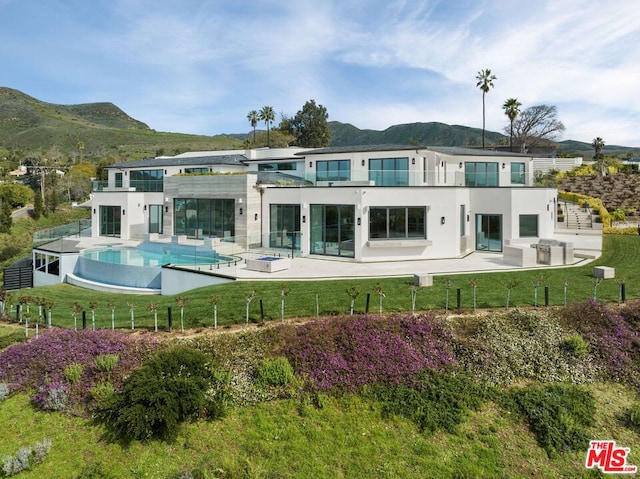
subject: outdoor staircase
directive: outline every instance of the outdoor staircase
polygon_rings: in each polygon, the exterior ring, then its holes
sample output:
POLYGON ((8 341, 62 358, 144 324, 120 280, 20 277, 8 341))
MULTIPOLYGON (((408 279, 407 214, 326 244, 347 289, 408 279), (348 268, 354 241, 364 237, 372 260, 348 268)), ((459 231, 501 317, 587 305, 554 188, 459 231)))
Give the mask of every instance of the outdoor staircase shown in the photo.
POLYGON ((562 202, 561 204, 565 217, 564 227, 568 229, 593 229, 593 223, 591 211, 573 203, 566 203, 562 202))

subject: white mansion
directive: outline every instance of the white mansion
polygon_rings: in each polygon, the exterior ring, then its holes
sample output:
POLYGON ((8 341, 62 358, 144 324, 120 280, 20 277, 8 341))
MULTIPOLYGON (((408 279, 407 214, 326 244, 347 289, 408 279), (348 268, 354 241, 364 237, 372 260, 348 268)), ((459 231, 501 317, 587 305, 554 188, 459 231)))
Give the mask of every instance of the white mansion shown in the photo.
POLYGON ((263 149, 193 152, 170 157, 164 156, 108 166, 108 181, 96 183, 92 197, 92 236, 137 240, 154 236, 170 238, 183 237, 197 239, 217 238, 247 248, 261 247, 294 250, 297 256, 318 255, 339 257, 358 262, 442 258, 457 257, 476 250, 501 252, 505 244, 521 238, 538 238, 552 235, 554 231, 557 190, 533 185, 533 157, 529 155, 450 147, 385 146, 263 149))

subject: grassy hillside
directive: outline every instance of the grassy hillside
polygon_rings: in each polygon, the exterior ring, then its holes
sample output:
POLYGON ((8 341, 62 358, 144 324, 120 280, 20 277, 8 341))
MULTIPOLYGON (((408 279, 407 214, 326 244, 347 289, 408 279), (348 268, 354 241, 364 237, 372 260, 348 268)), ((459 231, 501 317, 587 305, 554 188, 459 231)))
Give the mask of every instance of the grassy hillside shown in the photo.
POLYGON ((3 429, 0 458, 48 438, 52 445, 46 459, 18 477, 119 478, 425 478, 575 478, 602 477, 584 468, 588 439, 616 439, 618 446, 631 448, 628 464, 640 464, 639 421, 632 416, 638 409, 638 357, 634 354, 638 306, 622 309, 586 304, 563 312, 521 311, 475 315, 375 317, 328 317, 300 324, 288 323, 231 332, 161 335, 162 347, 180 344, 205 354, 212 368, 230 375, 226 385, 217 385, 211 394, 224 400, 227 414, 218 419, 185 421, 173 440, 116 441, 105 424, 93 422, 82 408, 99 396, 93 386, 112 381, 117 387, 148 361, 143 343, 156 341, 159 335, 100 332, 48 331, 38 339, 0 352, 0 371, 12 384, 12 395, 0 402, 0 419, 3 429), (58 388, 61 380, 70 392, 63 413, 43 401, 38 390, 58 388), (452 355, 425 377, 415 372, 407 377, 395 374, 408 365, 452 355), (274 358, 286 359, 295 368, 295 377, 265 383, 265 371, 283 371, 272 367, 274 358), (97 357, 118 346, 120 367, 104 371, 96 369, 97 357), (368 373, 384 371, 393 382, 379 383, 378 377, 361 382, 368 373), (514 409, 515 399, 527 392, 529 408, 514 409), (327 388, 318 377, 335 373, 333 385, 327 388), (67 365, 81 366, 78 378, 67 365))
MULTIPOLYGON (((374 130, 361 130, 350 124, 335 122, 328 123, 332 134, 331 146, 373 145, 380 144, 410 144, 434 146, 480 146, 482 142, 482 130, 458 125, 449 125, 437 122, 404 124, 392 126, 382 131, 374 130)), ((490 144, 495 144, 505 139, 503 134, 492 132, 485 132, 485 139, 490 144)))
POLYGON ((239 148, 243 141, 223 135, 210 137, 206 136, 159 132, 152 130, 145 124, 132 118, 112 103, 97 103, 74 105, 59 105, 43 102, 16 90, 0 87, 0 147, 7 149, 16 149, 31 153, 39 153, 55 146, 65 155, 79 155, 78 143, 84 143, 83 156, 88 159, 99 158, 110 155, 137 158, 155 155, 158 150, 162 150, 167 154, 192 150, 207 150, 239 148))

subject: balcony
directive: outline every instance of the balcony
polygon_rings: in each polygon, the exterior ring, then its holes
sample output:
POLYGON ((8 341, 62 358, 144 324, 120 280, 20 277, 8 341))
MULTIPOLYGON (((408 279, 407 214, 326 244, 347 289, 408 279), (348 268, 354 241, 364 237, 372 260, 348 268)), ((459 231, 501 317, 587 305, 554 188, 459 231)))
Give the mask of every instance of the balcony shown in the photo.
POLYGON ((163 192, 163 180, 145 180, 143 181, 131 181, 128 186, 124 186, 122 183, 113 181, 112 182, 106 181, 92 181, 92 191, 95 192, 163 192))

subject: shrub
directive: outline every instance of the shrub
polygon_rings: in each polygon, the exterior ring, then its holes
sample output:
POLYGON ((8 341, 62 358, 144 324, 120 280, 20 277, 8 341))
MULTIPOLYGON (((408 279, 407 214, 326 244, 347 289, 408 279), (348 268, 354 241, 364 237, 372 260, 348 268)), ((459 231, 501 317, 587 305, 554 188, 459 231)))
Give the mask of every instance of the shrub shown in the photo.
POLYGON ((294 378, 294 372, 292 367, 287 358, 281 357, 276 359, 266 360, 256 369, 256 379, 257 383, 263 386, 270 386, 277 387, 286 386, 293 382, 294 378))
POLYGON ((119 354, 102 354, 97 356, 95 360, 96 367, 98 371, 102 372, 109 373, 114 370, 115 367, 118 362, 119 358, 119 354))
POLYGON ((587 430, 594 422, 595 400, 590 392, 574 385, 560 384, 542 386, 530 386, 526 388, 515 389, 506 394, 503 405, 511 411, 526 420, 540 447, 544 448, 550 458, 562 453, 571 450, 583 451, 587 449, 590 437, 587 430))
POLYGON ((61 411, 65 409, 68 403, 69 391, 66 385, 59 381, 43 384, 38 390, 37 394, 32 397, 32 402, 41 409, 53 411, 61 411))
POLYGON ((8 384, 4 383, 0 383, 0 402, 5 400, 10 394, 10 389, 8 384))
POLYGON ((605 373, 604 379, 618 381, 634 386, 640 386, 640 366, 637 351, 640 344, 640 338, 637 321, 633 318, 638 317, 638 304, 634 304, 620 310, 608 307, 605 303, 589 300, 585 302, 573 304, 561 310, 562 318, 571 328, 579 333, 589 344, 589 350, 605 373))
POLYGON ((2 470, 3 476, 8 477, 19 473, 30 468, 31 466, 43 462, 50 450, 51 446, 51 441, 45 438, 42 442, 38 442, 32 447, 23 447, 19 449, 15 456, 9 456, 2 459, 2 470))
POLYGON ((99 403, 108 399, 115 393, 115 389, 112 383, 106 380, 102 380, 90 389, 91 396, 99 403))
POLYGON ((457 357, 465 369, 479 379, 491 385, 507 385, 521 379, 554 382, 562 381, 580 383, 592 381, 597 377, 597 368, 593 368, 593 358, 588 354, 580 357, 567 354, 564 343, 568 333, 560 326, 557 318, 545 312, 529 312, 518 310, 513 310, 507 313, 500 313, 474 318, 472 326, 463 318, 454 323, 454 328, 465 331, 459 335, 456 350, 457 357))
POLYGON ((373 391, 376 398, 382 402, 382 417, 389 417, 398 416, 410 419, 417 424, 421 432, 432 433, 441 430, 453 433, 457 425, 461 423, 470 410, 478 410, 482 403, 486 392, 467 376, 448 373, 426 373, 421 380, 411 387, 399 384, 391 384, 374 387, 373 391))
POLYGON ((588 344, 581 335, 576 333, 569 336, 564 339, 562 344, 565 350, 572 356, 578 358, 585 358, 588 354, 588 344))
POLYGON ((285 353, 298 372, 309 377, 317 388, 323 390, 334 389, 354 390, 368 384, 377 384, 389 382, 410 385, 420 372, 431 369, 444 370, 457 363, 450 345, 450 335, 433 316, 411 316, 407 315, 382 318, 348 316, 309 322, 298 328, 292 338, 284 347, 285 353))
POLYGON ((640 401, 637 401, 629 410, 627 416, 627 421, 630 427, 640 432, 640 401))
POLYGON ((123 379, 152 351, 158 348, 158 342, 147 337, 140 339, 122 332, 107 330, 83 330, 75 331, 55 328, 44 330, 40 336, 27 343, 15 344, 0 352, 0 380, 11 384, 14 391, 28 392, 32 390, 40 391, 40 397, 34 398, 37 405, 45 403, 44 397, 51 384, 79 379, 71 390, 67 391, 69 405, 83 404, 90 406, 90 389, 100 382, 104 373, 97 368, 96 357, 103 355, 118 355, 119 359, 108 379, 113 383, 116 390, 120 387, 123 379), (78 369, 82 372, 78 378, 78 369))
POLYGON ((122 391, 107 398, 98 405, 96 416, 99 421, 104 423, 114 438, 127 442, 133 439, 144 440, 152 439, 171 440, 175 439, 181 422, 202 417, 218 418, 223 411, 219 403, 215 403, 216 395, 208 394, 215 382, 215 377, 208 368, 207 357, 199 351, 183 346, 179 346, 168 350, 161 351, 145 362, 141 368, 134 371, 124 382, 122 391))
MULTIPOLYGON (((8 347, 14 344, 22 343, 26 342, 27 338, 25 336, 24 331, 17 331, 7 335, 0 336, 0 350, 3 350, 8 347)), ((8 305, 5 305, 7 308, 8 310, 8 305)))
POLYGON ((66 379, 72 384, 77 384, 79 381, 82 374, 83 367, 80 363, 74 362, 64 368, 63 372, 66 379))

